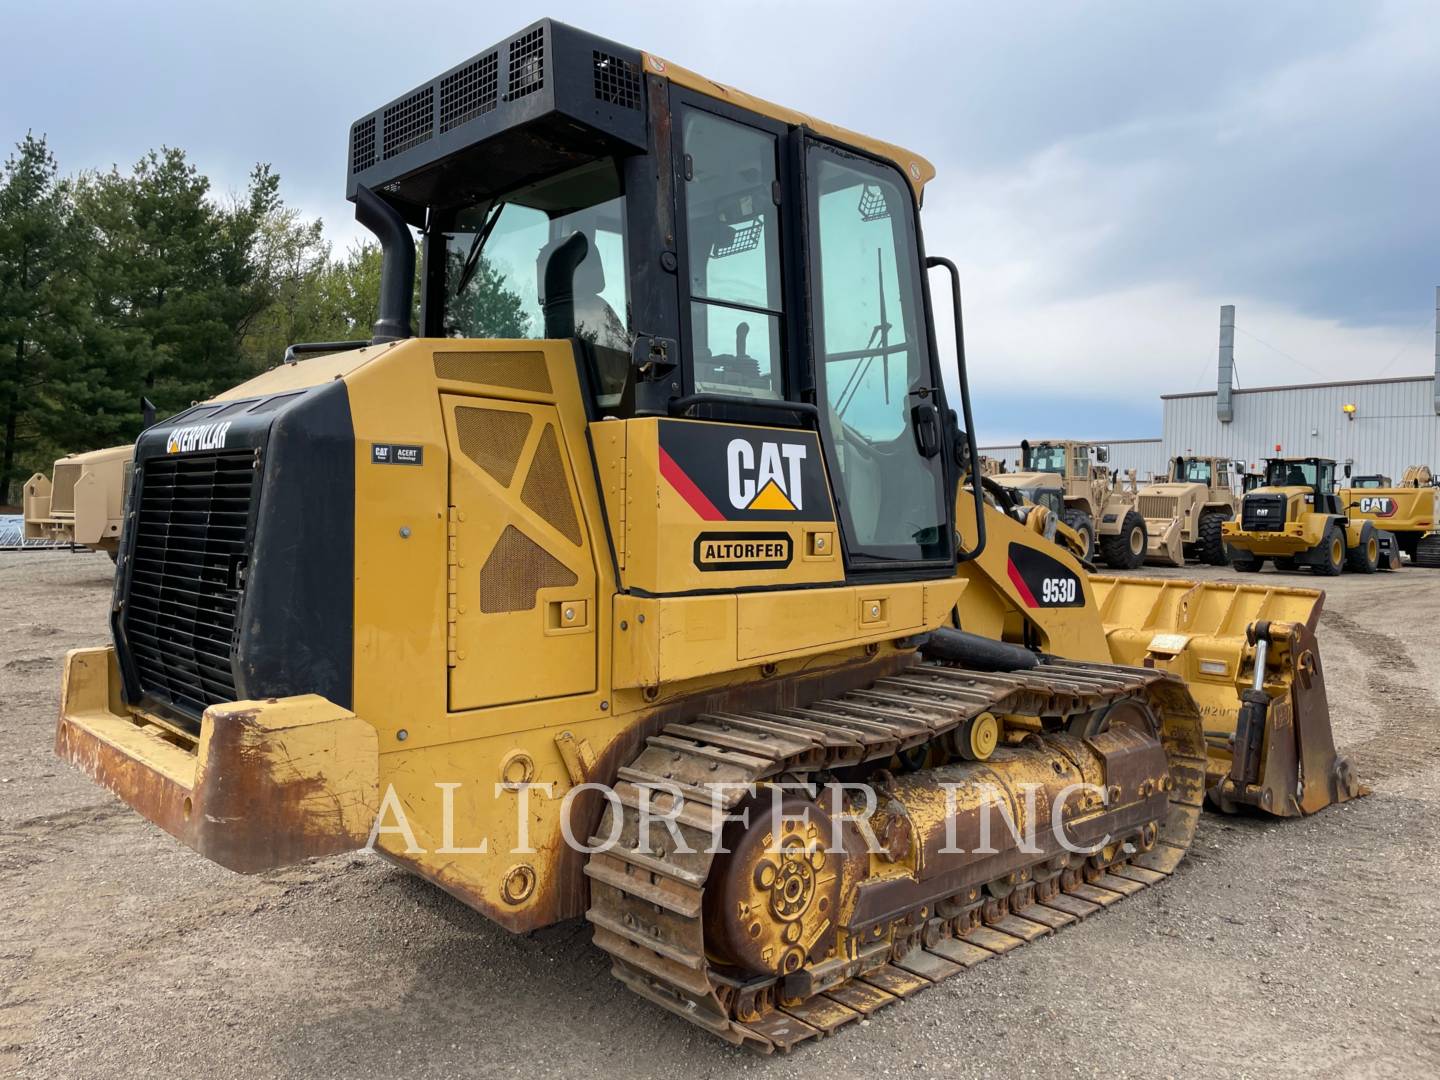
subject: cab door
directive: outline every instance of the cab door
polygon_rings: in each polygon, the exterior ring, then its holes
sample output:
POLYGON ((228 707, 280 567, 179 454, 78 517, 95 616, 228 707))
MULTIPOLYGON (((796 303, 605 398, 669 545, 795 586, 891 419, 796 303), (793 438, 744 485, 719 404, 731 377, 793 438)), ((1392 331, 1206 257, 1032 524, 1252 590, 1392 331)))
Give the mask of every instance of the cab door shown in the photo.
POLYGON ((442 401, 450 456, 449 559, 449 706, 454 711, 589 692, 596 688, 595 573, 590 539, 584 528, 571 462, 554 406, 444 395, 442 401))
POLYGON ((913 200, 909 186, 895 168, 816 140, 807 141, 805 159, 810 247, 810 293, 817 403, 839 505, 848 566, 852 570, 924 568, 929 563, 949 570, 954 556, 951 492, 946 489, 941 421, 943 402, 932 353, 913 200))

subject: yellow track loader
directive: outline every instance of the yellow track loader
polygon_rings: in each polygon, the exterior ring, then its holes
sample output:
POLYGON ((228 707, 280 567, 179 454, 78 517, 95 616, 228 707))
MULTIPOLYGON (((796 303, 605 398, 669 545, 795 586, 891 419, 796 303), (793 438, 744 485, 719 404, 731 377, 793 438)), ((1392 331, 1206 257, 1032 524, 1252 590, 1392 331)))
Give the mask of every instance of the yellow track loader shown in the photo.
POLYGON ((584 916, 620 981, 639 995, 734 1044, 783 1051, 1160 883, 1182 863, 1204 801, 1293 816, 1358 793, 1347 763, 1333 751, 1315 631, 1319 592, 1091 578, 1079 562, 1009 514, 1005 494, 979 480, 954 264, 923 252, 918 200, 934 169, 919 156, 714 83, 663 59, 546 19, 363 116, 351 128, 347 195, 383 247, 381 306, 371 342, 297 345, 275 369, 147 430, 139 440, 112 614, 113 645, 67 655, 56 751, 184 843, 227 867, 247 873, 367 846, 516 932, 584 916), (932 305, 955 313, 959 401, 948 400, 932 305), (411 336, 416 228, 423 249, 420 335, 411 336))

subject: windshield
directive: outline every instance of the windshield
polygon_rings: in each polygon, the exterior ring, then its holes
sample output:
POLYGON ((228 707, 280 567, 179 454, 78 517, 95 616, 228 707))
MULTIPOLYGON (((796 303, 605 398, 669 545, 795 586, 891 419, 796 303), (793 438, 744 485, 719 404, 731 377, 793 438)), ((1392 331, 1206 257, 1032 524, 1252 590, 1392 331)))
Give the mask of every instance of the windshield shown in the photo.
POLYGON ((1063 446, 1042 443, 1031 447, 1027 467, 1031 471, 1047 472, 1063 475, 1065 471, 1065 450, 1063 446))
MULTIPOLYGON (((1266 476, 1266 485, 1278 487, 1317 486, 1317 464, 1309 461, 1286 461, 1276 460, 1268 462, 1266 476)), ((1328 472, 1328 468, 1322 471, 1322 475, 1328 472)))
POLYGON ((592 344, 601 405, 617 403, 628 367, 629 347, 624 204, 618 171, 610 160, 581 167, 510 193, 496 201, 486 200, 454 211, 444 233, 444 304, 441 328, 443 336, 480 339, 578 337, 592 344), (585 253, 574 274, 573 326, 563 296, 545 297, 545 270, 553 253, 578 233, 584 237, 585 253))
POLYGON ((1380 488, 1389 486, 1388 479, 1377 475, 1371 475, 1369 476, 1361 476, 1356 478, 1353 486, 1360 488, 1380 488))
POLYGON ((1209 485, 1212 479, 1212 470, 1210 462, 1201 460, 1190 460, 1185 462, 1184 474, 1182 478, 1184 481, 1209 485))

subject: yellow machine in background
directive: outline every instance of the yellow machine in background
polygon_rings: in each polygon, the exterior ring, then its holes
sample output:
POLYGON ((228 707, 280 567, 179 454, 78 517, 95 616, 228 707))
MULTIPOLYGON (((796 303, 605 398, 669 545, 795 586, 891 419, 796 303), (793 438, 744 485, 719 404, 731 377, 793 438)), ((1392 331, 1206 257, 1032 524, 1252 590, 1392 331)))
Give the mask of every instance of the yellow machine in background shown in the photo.
POLYGON ((114 558, 118 549, 134 446, 126 445, 62 457, 55 461, 51 479, 38 472, 26 482, 23 495, 24 539, 69 543, 107 552, 114 558))
POLYGON ((72 652, 66 662, 56 751, 201 854, 245 873, 367 845, 516 932, 584 915, 626 987, 730 1042, 781 1051, 1097 911, 1173 873, 1191 842, 1202 803, 1304 814, 1359 790, 1332 746, 1314 629, 1319 593, 1100 579, 1012 513, 1005 489, 969 474, 977 456, 962 340, 956 332, 959 402, 948 402, 931 304, 960 305, 954 264, 921 254, 918 197, 934 170, 917 155, 746 96, 651 55, 545 20, 356 121, 347 192, 384 249, 381 309, 371 344, 296 346, 278 367, 142 434, 112 613, 113 646, 72 652), (422 336, 410 335, 415 226, 423 229, 422 336))
POLYGON ((1335 489, 1335 461, 1326 458, 1268 458, 1263 485, 1248 489, 1242 500, 1240 521, 1229 521, 1222 526, 1223 537, 1232 550, 1232 565, 1241 572, 1259 572, 1268 559, 1273 559, 1276 569, 1289 572, 1304 566, 1319 574, 1334 577, 1346 569, 1366 574, 1397 565, 1388 557, 1395 549, 1395 536, 1359 516, 1348 516, 1335 489))
POLYGON ((1368 521, 1395 537, 1395 569, 1399 566, 1398 553, 1403 551, 1417 567, 1440 567, 1440 502, 1440 492, 1428 466, 1411 466, 1406 469, 1400 485, 1392 485, 1386 477, 1375 477, 1385 483, 1365 484, 1356 483, 1338 490, 1337 495, 1346 516, 1352 521, 1368 521))

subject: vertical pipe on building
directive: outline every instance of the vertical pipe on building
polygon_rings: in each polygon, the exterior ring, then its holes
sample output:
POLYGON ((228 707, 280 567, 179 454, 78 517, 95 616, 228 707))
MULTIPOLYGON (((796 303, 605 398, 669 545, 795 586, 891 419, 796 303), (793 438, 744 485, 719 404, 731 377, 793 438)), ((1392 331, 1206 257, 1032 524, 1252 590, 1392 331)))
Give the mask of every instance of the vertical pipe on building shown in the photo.
MULTIPOLYGON (((1234 362, 1234 327, 1235 307, 1231 305, 1221 306, 1217 395, 1217 413, 1220 423, 1230 423, 1235 418, 1232 397, 1234 362)), ((1437 391, 1437 411, 1440 411, 1440 391, 1437 391)))
POLYGON ((1433 391, 1435 413, 1440 416, 1440 285, 1436 285, 1435 354, 1435 378, 1433 391))

